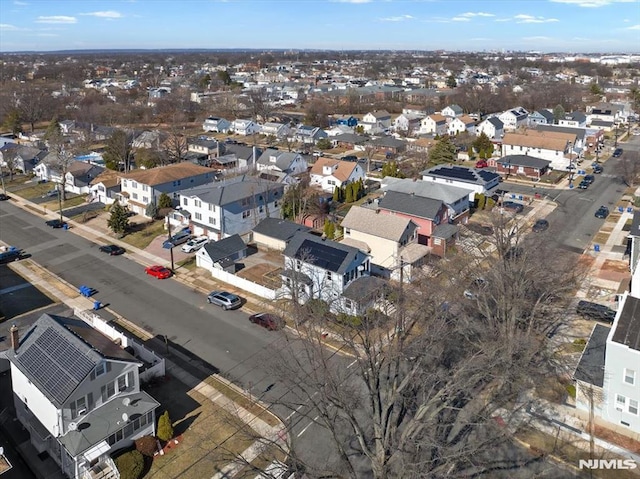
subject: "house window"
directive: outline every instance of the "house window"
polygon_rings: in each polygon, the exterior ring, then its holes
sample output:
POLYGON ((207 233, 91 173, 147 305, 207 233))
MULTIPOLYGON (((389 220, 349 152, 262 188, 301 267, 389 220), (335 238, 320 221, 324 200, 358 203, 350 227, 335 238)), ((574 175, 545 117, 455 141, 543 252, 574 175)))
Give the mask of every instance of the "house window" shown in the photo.
POLYGON ((147 185, 143 185, 142 190, 144 191, 142 192, 146 192, 148 191, 148 187, 147 185))
POLYGON ((350 230, 349 228, 345 228, 344 233, 346 235, 350 235, 350 230))
POLYGON ((116 382, 112 381, 101 387, 101 396, 103 403, 107 401, 107 400, 115 395, 115 383, 116 382))
POLYGON ((630 399, 629 398, 628 412, 635 415, 638 415, 638 409, 639 403, 638 405, 638 400, 630 399))
POLYGON ((208 207, 209 211, 215 212, 215 205, 211 204, 209 204, 208 207))
POLYGON ((216 221, 214 217, 209 217, 208 220, 209 224, 215 225, 216 223, 216 221))
POLYGON ((246 210, 242 212, 242 218, 245 219, 250 217, 251 215, 251 210, 246 210))
POLYGON ((261 204, 261 206, 259 206, 259 213, 263 213, 264 212, 264 208, 261 204))
POLYGON ((625 405, 626 403, 626 399, 624 396, 617 394, 616 397, 616 403, 615 407, 616 409, 621 411, 624 410, 625 405))
POLYGON ((70 406, 71 414, 71 419, 75 419, 82 414, 85 414, 87 410, 86 397, 82 396, 84 397, 79 398, 75 401, 71 402, 70 406))
POLYGON ((332 281, 332 273, 329 271, 327 271, 326 276, 327 281, 332 281))
POLYGON ((302 265, 301 261, 300 260, 296 260, 296 268, 300 269, 302 265))
POLYGON ((202 219, 202 214, 198 212, 195 212, 194 216, 197 221, 201 221, 202 219))
POLYGON ((95 375, 96 377, 101 376, 101 375, 106 373, 106 363, 104 362, 102 362, 96 366, 95 371, 95 375))
POLYGON ((635 370, 633 370, 625 368, 624 373, 624 381, 626 384, 633 385, 635 384, 635 374, 636 374, 635 370))
POLYGON ((201 201, 199 200, 194 200, 194 205, 199 208, 201 207, 201 201))
POLYGON ((183 206, 187 206, 188 204, 188 200, 187 198, 183 198, 183 206))
POLYGON ((128 385, 127 384, 127 375, 123 375, 117 378, 118 392, 122 392, 126 390, 128 385))
POLYGON ((274 203, 274 207, 275 207, 277 208, 279 204, 277 200, 275 200, 274 203))
POLYGON ((137 200, 138 198, 138 194, 134 192, 133 194, 132 192, 132 196, 134 200, 137 200))
POLYGON ((132 182, 131 184, 132 188, 137 188, 137 182, 133 181, 132 182))
POLYGON ((351 310, 352 308, 352 301, 348 299, 345 299, 345 307, 346 309, 351 310))
POLYGON ((147 204, 149 202, 149 198, 147 196, 143 196, 143 200, 142 198, 143 203, 147 204))

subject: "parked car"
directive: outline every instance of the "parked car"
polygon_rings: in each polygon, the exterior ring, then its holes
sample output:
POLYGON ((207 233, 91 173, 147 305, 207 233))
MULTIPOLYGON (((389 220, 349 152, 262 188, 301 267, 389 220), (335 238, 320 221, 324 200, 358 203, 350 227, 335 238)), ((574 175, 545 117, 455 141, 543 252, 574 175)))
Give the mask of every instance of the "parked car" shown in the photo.
POLYGON ((63 228, 66 224, 66 222, 59 219, 54 219, 52 220, 47 220, 45 224, 50 227, 56 229, 63 228))
POLYGON ((601 165, 597 165, 593 167, 593 173, 598 174, 604 173, 603 172, 603 167, 601 165))
POLYGON ((587 189, 590 185, 591 184, 587 181, 585 181, 584 179, 579 183, 578 188, 581 189, 587 189))
POLYGON ((343 161, 356 162, 358 161, 358 157, 355 155, 346 155, 341 158, 343 161))
POLYGON ((0 201, 5 201, 9 199, 10 197, 7 195, 3 193, 0 193, 0 201))
POLYGON ((482 160, 478 160, 475 165, 476 168, 484 168, 488 167, 488 164, 486 160, 484 159, 480 159, 482 160))
POLYGON ((125 253, 125 249, 121 247, 116 245, 111 244, 109 245, 105 245, 100 247, 99 250, 104 253, 108 254, 112 256, 119 255, 121 255, 125 253))
POLYGON ((253 323, 263 327, 271 331, 279 330, 284 328, 285 324, 284 320, 280 317, 276 315, 268 313, 257 313, 250 316, 249 320, 253 323))
POLYGON ((512 201, 506 201, 502 203, 503 208, 511 210, 515 212, 516 213, 521 213, 524 209, 524 205, 521 205, 523 204, 512 201))
POLYGON ((609 208, 603 205, 599 207, 595 213, 595 217, 597 218, 604 219, 608 217, 609 215, 609 208))
POLYGON ((234 309, 238 308, 242 305, 242 301, 240 297, 234 294, 224 291, 212 291, 207 297, 207 302, 210 304, 214 304, 220 306, 224 310, 234 309))
POLYGON ((165 279, 170 278, 172 274, 171 270, 163 266, 159 265, 153 265, 145 268, 145 273, 154 277, 158 279, 165 279))
POLYGON ((595 176, 593 175, 585 175, 582 181, 585 181, 591 184, 595 181, 595 176))
POLYGON ((620 157, 623 153, 623 149, 621 148, 616 148, 613 153, 612 155, 615 159, 616 158, 620 157))
POLYGON ((549 224, 548 220, 544 219, 538 219, 534 224, 532 228, 533 232, 541 232, 547 230, 549 226, 549 224))
POLYGON ((189 229, 184 229, 179 232, 175 234, 163 243, 163 248, 170 249, 186 242, 191 238, 191 234, 189 229))
POLYGON ((49 198, 58 196, 59 192, 59 190, 55 189, 47 191, 43 196, 42 194, 42 198, 49 198))
POLYGON ((21 249, 14 247, 10 247, 0 252, 0 264, 6 263, 19 260, 23 258, 23 252, 21 249))
POLYGON ((181 247, 182 252, 189 253, 199 250, 203 246, 209 242, 209 237, 200 237, 191 239, 181 247))
POLYGON ((616 311, 604 305, 583 300, 578 302, 576 309, 577 314, 588 319, 598 320, 610 323, 613 323, 616 315, 616 311))

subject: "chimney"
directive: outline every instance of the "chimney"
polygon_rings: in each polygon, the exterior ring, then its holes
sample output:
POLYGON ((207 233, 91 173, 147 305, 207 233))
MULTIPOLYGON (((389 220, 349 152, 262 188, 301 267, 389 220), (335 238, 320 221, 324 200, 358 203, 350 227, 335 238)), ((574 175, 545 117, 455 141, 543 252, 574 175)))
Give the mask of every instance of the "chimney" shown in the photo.
POLYGON ((19 331, 15 323, 11 325, 10 331, 11 345, 14 352, 16 352, 18 348, 19 344, 19 331))

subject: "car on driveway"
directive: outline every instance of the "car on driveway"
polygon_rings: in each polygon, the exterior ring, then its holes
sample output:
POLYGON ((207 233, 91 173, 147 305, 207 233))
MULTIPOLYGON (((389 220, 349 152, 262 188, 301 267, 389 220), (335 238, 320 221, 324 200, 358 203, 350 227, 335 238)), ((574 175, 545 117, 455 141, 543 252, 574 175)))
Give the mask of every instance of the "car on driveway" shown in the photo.
POLYGON ((170 249, 186 242, 191 238, 190 229, 186 228, 173 235, 167 240, 163 242, 163 248, 170 249))
POLYGON ((532 228, 533 232, 541 232, 546 230, 549 228, 549 224, 548 220, 544 219, 538 219, 534 224, 532 228))
POLYGON ((66 224, 66 222, 59 219, 54 219, 52 220, 47 220, 45 224, 50 227, 56 229, 63 228, 66 224))
POLYGON ((524 205, 521 205, 523 204, 512 201, 506 201, 502 203, 503 208, 511 210, 515 212, 516 213, 521 213, 524 209, 524 205))
POLYGON ((59 190, 55 189, 48 191, 44 194, 43 193, 42 198, 46 198, 57 197, 59 193, 59 190))
POLYGON ((197 237, 199 238, 194 238, 190 240, 182 246, 181 251, 186 253, 190 253, 194 252, 198 250, 207 243, 209 242, 209 237, 197 237))
POLYGON ((220 306, 224 310, 234 309, 238 308, 242 305, 242 301, 240 297, 232 293, 224 291, 212 291, 207 297, 207 303, 220 306))
POLYGON ((478 160, 475 164, 475 168, 479 168, 479 169, 488 167, 488 164, 486 160, 482 159, 480 160, 478 160))
POLYGON ((99 250, 104 253, 108 254, 112 256, 121 255, 125 253, 125 249, 121 247, 116 245, 111 244, 109 245, 105 245, 100 247, 99 250))
POLYGON ((599 207, 595 213, 595 217, 597 218, 604 219, 608 217, 609 215, 609 208, 603 205, 599 207))
POLYGON ((249 320, 253 323, 263 327, 271 331, 279 330, 284 328, 285 324, 284 320, 280 317, 274 314, 261 312, 263 313, 257 313, 250 316, 249 320))
POLYGON ((609 323, 613 323, 616 315, 616 311, 604 305, 583 300, 578 302, 576 309, 577 314, 585 318, 602 321, 609 323))
POLYGON ((171 270, 163 266, 159 265, 153 265, 145 268, 145 273, 154 277, 158 279, 165 279, 170 278, 172 274, 171 270))
POLYGON ((615 158, 616 158, 620 157, 623 153, 623 149, 621 148, 616 148, 614 151, 612 156, 615 158))
POLYGON ((593 168, 593 173, 598 174, 604 173, 603 172, 603 167, 600 165, 595 165, 593 168))

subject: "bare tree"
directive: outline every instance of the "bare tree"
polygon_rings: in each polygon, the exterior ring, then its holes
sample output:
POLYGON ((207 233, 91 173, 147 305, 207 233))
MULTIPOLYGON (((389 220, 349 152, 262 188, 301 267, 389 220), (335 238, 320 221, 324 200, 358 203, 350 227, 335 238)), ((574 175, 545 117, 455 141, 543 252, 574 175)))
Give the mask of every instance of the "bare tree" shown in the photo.
POLYGON ((640 177, 640 154, 638 151, 628 150, 624 154, 619 160, 619 162, 616 166, 616 172, 620 175, 627 186, 631 187, 636 186, 640 177))
POLYGON ((272 102, 266 89, 264 87, 256 90, 251 90, 248 94, 252 115, 257 121, 266 122, 270 119, 277 110, 277 107, 272 102))
POLYGON ((58 123, 56 128, 48 128, 47 135, 47 140, 49 151, 46 160, 50 167, 60 174, 59 197, 63 203, 66 199, 66 191, 65 187, 66 177, 70 167, 75 160, 75 148, 62 133, 58 123))
POLYGON ((12 145, 9 147, 4 149, 2 153, 2 159, 9 173, 9 181, 12 181, 18 166, 18 145, 12 145))
POLYGON ((169 135, 164 144, 164 149, 168 157, 169 161, 173 163, 183 161, 188 150, 187 138, 176 126, 170 127, 169 135))

